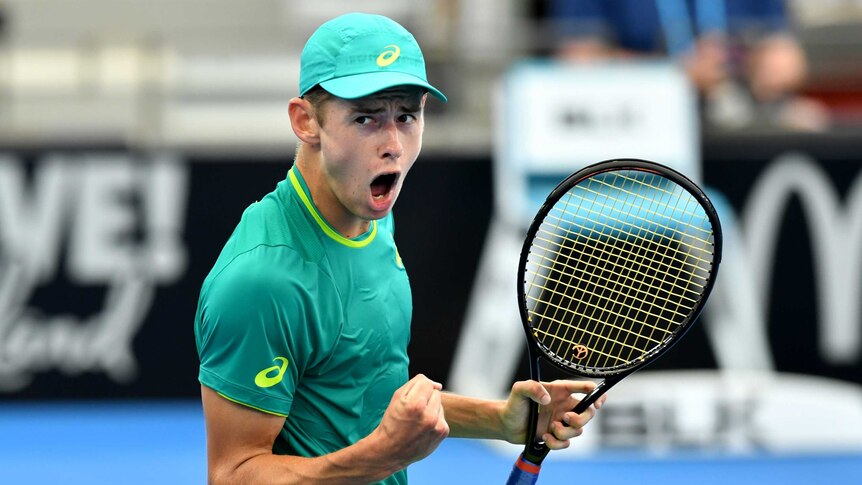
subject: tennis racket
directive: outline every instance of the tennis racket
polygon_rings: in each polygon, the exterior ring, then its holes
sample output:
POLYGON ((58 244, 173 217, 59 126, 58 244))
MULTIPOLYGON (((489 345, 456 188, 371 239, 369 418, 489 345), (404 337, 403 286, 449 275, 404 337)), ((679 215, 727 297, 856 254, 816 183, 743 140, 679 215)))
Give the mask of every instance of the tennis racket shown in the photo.
MULTIPOLYGON (((620 380, 655 360, 684 335, 696 319, 713 287, 721 257, 722 238, 718 214, 702 190, 683 175, 663 165, 636 159, 619 159, 588 166, 565 179, 552 191, 530 225, 522 250, 518 273, 518 301, 523 325, 527 336, 531 378, 539 382, 541 359, 570 374, 602 381, 573 408, 579 415, 620 380)), ((507 485, 535 484, 548 447, 536 438, 539 406, 531 400, 527 444, 512 471, 507 485)))

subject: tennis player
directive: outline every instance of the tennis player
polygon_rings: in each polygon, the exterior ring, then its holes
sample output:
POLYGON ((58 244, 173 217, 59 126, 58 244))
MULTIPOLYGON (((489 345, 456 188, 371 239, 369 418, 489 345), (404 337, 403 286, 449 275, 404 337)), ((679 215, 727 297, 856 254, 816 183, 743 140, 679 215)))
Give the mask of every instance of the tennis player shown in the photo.
POLYGON ((427 81, 423 56, 413 36, 397 23, 380 15, 348 14, 326 22, 310 37, 301 55, 300 96, 289 101, 289 117, 299 142, 294 165, 275 190, 248 208, 203 284, 194 323, 207 434, 209 479, 212 484, 351 483, 406 484, 406 466, 429 455, 447 435, 525 442, 529 399, 543 404, 540 430, 552 450, 566 447, 594 415, 594 409, 578 415, 569 412, 578 401, 572 394, 592 390, 592 382, 559 381, 552 383, 516 382, 506 401, 488 401, 442 392, 442 385, 420 374, 408 380, 408 345, 412 307, 410 284, 393 238, 394 226, 391 211, 409 170, 420 153, 424 126, 424 107, 429 94, 445 102, 447 98, 427 81))

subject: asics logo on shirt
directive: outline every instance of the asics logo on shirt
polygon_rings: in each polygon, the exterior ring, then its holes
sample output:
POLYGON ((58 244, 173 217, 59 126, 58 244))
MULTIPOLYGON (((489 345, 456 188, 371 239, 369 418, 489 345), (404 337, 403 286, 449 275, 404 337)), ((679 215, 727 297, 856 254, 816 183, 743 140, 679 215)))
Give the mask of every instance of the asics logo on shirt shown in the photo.
POLYGON ((379 67, 384 67, 388 66, 398 59, 400 55, 400 47, 393 44, 385 46, 384 50, 377 58, 376 62, 379 67))
POLYGON ((254 381, 257 386, 263 388, 271 387, 281 382, 285 371, 288 366, 288 360, 283 357, 275 357, 272 361, 280 361, 281 365, 272 366, 262 370, 256 375, 254 381), (271 375, 274 371, 276 375, 271 375))

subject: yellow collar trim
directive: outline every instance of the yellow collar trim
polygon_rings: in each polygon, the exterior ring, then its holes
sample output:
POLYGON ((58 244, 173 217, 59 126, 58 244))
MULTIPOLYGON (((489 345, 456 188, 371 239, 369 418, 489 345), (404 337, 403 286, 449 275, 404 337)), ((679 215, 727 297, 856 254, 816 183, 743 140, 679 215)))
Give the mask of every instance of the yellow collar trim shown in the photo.
POLYGON ((358 248, 366 246, 375 239, 377 231, 377 221, 371 221, 371 229, 370 234, 366 233, 367 236, 359 240, 350 239, 343 236, 333 229, 323 218, 319 213, 306 193, 298 178, 294 172, 294 167, 289 172, 289 178, 294 189, 307 209, 324 233, 332 239, 339 243, 349 247, 358 248))

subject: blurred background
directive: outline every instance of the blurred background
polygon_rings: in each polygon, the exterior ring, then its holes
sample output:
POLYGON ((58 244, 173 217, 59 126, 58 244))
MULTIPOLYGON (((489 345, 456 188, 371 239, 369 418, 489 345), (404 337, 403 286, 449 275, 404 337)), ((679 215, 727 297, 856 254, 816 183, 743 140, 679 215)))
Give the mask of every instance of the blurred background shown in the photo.
MULTIPOLYGON (((387 15, 411 29, 424 50, 430 79, 451 101, 427 103, 425 147, 396 208, 399 250, 410 273, 415 300, 410 373, 425 373, 452 390, 476 396, 503 397, 514 380, 527 377, 524 340, 515 302, 516 262, 527 223, 551 187, 574 170, 601 159, 648 158, 678 168, 706 188, 721 215, 726 249, 717 286, 697 328, 659 362, 613 389, 607 406, 569 450, 553 454, 543 471, 544 482, 601 480, 613 484, 655 479, 671 483, 857 483, 862 471, 862 0, 787 1, 623 0, 367 0, 361 3, 331 0, 0 0, 0 483, 69 484, 205 483, 206 455, 192 323, 200 285, 244 209, 273 189, 291 165, 295 143, 285 106, 297 92, 300 49, 320 22, 354 9, 387 15)), ((411 467, 411 483, 503 483, 519 447, 452 439, 426 460, 411 467)))

